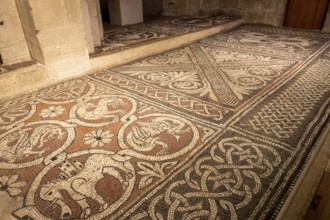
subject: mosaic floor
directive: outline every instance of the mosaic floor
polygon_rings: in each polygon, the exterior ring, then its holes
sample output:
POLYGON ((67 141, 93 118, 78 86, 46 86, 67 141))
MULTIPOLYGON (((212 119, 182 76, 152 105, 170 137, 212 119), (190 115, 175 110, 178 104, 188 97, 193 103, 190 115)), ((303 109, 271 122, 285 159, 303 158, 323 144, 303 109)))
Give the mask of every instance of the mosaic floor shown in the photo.
POLYGON ((191 45, 116 68, 98 72, 53 86, 10 100, 0 102, 0 213, 4 219, 14 216, 20 219, 274 219, 302 169, 306 164, 317 140, 328 121, 330 110, 330 35, 253 25, 246 25, 229 32, 205 39, 191 45))
POLYGON ((92 57, 98 56, 123 50, 133 47, 161 40, 172 37, 199 31, 212 27, 235 21, 241 18, 227 15, 216 15, 218 16, 196 18, 180 17, 155 17, 152 19, 140 24, 131 25, 123 27, 117 27, 104 24, 104 40, 101 46, 95 48, 95 53, 89 55, 92 57))

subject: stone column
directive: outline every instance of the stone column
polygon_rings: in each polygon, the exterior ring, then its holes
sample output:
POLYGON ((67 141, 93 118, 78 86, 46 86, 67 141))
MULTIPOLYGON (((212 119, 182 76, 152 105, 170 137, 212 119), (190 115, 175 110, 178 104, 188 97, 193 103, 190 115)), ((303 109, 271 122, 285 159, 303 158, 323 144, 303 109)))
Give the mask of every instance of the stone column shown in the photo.
POLYGON ((191 17, 199 15, 201 10, 202 0, 164 0, 163 3, 163 12, 162 14, 166 16, 191 16, 191 17))
POLYGON ((131 24, 142 23, 143 21, 143 11, 142 0, 108 0, 110 19, 112 24, 117 25, 123 26, 131 24))
POLYGON ((104 40, 104 30, 103 26, 102 19, 101 9, 100 0, 95 0, 96 2, 96 7, 98 18, 99 33, 101 41, 104 40))
POLYGON ((95 52, 95 47, 101 45, 101 42, 104 38, 103 34, 104 34, 102 21, 101 10, 99 0, 81 0, 82 11, 84 24, 86 35, 86 41, 87 39, 89 53, 91 53, 95 52))
MULTIPOLYGON (((98 0, 87 0, 88 5, 91 28, 92 37, 94 45, 95 46, 100 46, 101 44, 101 37, 99 21, 100 11, 100 7, 99 2, 97 3, 98 0)), ((103 30, 103 27, 102 28, 103 30)))
POLYGON ((5 64, 12 64, 27 61, 31 59, 20 20, 18 14, 16 7, 15 1, 11 0, 1 0, 0 15, 0 51, 2 62, 5 64))
POLYGON ((51 70, 57 73, 59 78, 65 78, 76 75, 88 70, 90 66, 88 53, 88 49, 85 34, 81 3, 81 0, 16 0, 16 2, 24 31, 30 52, 32 58, 41 63, 51 70))
POLYGON ((85 35, 88 46, 88 49, 89 53, 94 53, 95 51, 93 39, 92 35, 91 24, 90 18, 88 5, 87 0, 81 0, 82 12, 84 16, 83 15, 83 19, 85 30, 85 35))

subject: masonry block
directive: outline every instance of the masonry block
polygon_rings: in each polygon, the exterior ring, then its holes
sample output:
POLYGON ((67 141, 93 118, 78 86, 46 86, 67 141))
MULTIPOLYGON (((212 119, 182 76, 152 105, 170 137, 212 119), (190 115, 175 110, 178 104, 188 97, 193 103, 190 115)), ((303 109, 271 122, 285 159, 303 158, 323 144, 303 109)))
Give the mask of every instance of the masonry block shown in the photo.
POLYGON ((17 10, 15 1, 11 0, 1 0, 0 15, 0 51, 2 62, 9 65, 30 60, 31 59, 28 48, 23 31, 21 22, 19 18, 17 10))

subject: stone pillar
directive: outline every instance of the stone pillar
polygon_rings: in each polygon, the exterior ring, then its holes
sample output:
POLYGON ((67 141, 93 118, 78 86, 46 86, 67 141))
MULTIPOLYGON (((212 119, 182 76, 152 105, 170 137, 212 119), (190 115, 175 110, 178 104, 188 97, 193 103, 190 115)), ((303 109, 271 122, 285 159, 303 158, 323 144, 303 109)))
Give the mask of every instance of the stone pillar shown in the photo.
POLYGON ((206 15, 208 16, 213 15, 219 13, 219 1, 209 0, 201 0, 200 5, 200 10, 198 14, 203 16, 206 15))
POLYGON ((84 24, 82 16, 82 8, 80 0, 16 0, 17 5, 23 28, 29 48, 31 56, 33 59, 43 64, 52 71, 56 72, 59 78, 65 78, 79 74, 88 70, 90 66, 86 39, 85 35, 84 24))
POLYGON ((131 24, 142 23, 143 21, 143 11, 142 0, 108 0, 110 19, 112 24, 117 25, 123 26, 131 24))
POLYGON ((1 0, 0 15, 0 51, 2 62, 9 65, 12 64, 31 60, 27 44, 25 38, 20 19, 19 18, 16 6, 15 1, 11 0, 1 0))
POLYGON ((95 46, 100 46, 101 44, 101 37, 99 21, 100 11, 100 8, 99 1, 97 5, 97 1, 99 0, 87 0, 88 5, 91 28, 92 37, 94 45, 95 46))
POLYGON ((99 35, 101 41, 104 40, 104 31, 102 19, 101 9, 100 0, 95 0, 96 2, 96 7, 98 19, 99 33, 100 37, 99 35))
POLYGON ((89 53, 94 53, 95 51, 93 39, 92 35, 91 24, 90 18, 88 5, 87 0, 81 0, 81 4, 83 16, 83 20, 85 29, 85 35, 88 46, 88 49, 89 53))

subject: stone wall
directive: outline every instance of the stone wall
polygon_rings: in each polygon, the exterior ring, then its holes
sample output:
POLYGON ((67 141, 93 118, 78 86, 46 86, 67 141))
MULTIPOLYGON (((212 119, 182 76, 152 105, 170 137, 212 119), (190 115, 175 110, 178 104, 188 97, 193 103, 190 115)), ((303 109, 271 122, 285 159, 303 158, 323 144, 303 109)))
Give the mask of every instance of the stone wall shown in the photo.
POLYGON ((278 26, 282 25, 286 9, 287 0, 219 0, 219 6, 221 10, 230 14, 234 14, 239 15, 245 18, 246 22, 255 23, 260 23, 273 25, 278 26))
POLYGON ((161 14, 163 9, 162 8, 162 1, 156 0, 144 0, 142 1, 143 5, 143 14, 146 15, 159 15, 161 14))
POLYGON ((85 71, 89 69, 89 60, 87 44, 85 34, 85 28, 82 16, 81 4, 80 0, 16 0, 17 7, 22 21, 22 25, 29 48, 31 56, 36 61, 45 65, 51 70, 59 74, 63 74, 63 78, 68 77, 74 74, 85 71))
POLYGON ((12 64, 27 61, 31 59, 28 48, 22 28, 21 22, 18 14, 15 1, 11 0, 1 0, 0 13, 0 51, 2 62, 5 64, 12 64))
POLYGON ((163 15, 193 16, 197 16, 210 15, 215 14, 220 12, 224 12, 229 14, 241 16, 245 18, 247 22, 256 23, 261 23, 279 26, 281 26, 283 21, 284 15, 285 13, 287 0, 163 0, 163 15))

